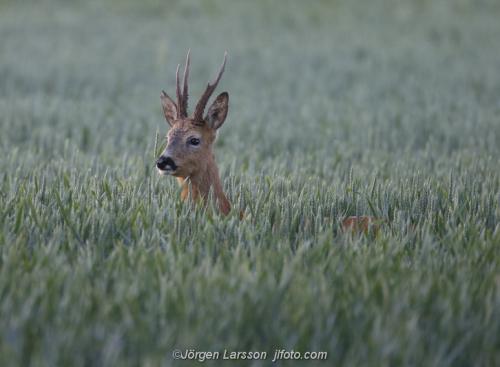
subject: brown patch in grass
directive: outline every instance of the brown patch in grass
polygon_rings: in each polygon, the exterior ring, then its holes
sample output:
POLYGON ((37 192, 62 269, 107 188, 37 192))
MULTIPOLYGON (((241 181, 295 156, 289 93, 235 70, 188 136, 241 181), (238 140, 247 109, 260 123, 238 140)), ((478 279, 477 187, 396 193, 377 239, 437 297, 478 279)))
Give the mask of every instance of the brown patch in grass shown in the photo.
POLYGON ((385 219, 379 217, 369 216, 349 216, 342 221, 342 229, 344 232, 359 233, 363 233, 367 234, 370 232, 377 234, 384 223, 386 223, 385 219))

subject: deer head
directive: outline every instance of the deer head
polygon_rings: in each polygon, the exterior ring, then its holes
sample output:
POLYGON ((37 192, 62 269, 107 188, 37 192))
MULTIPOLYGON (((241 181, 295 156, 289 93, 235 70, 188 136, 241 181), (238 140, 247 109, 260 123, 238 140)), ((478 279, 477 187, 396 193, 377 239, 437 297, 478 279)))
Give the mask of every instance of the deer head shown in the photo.
POLYGON ((192 115, 188 118, 188 82, 190 62, 190 52, 188 51, 185 65, 182 91, 180 84, 179 72, 180 64, 177 68, 176 75, 176 88, 177 104, 163 91, 161 95, 161 101, 165 118, 170 127, 167 136, 167 146, 156 162, 157 168, 160 174, 176 176, 183 187, 182 196, 184 200, 190 192, 194 199, 200 197, 205 200, 212 189, 220 209, 225 215, 230 211, 230 205, 223 192, 212 149, 216 136, 217 131, 223 124, 227 115, 229 97, 227 91, 219 94, 209 108, 207 114, 203 116, 205 108, 224 71, 227 56, 225 52, 223 62, 215 79, 208 84, 205 91, 199 100, 192 115))

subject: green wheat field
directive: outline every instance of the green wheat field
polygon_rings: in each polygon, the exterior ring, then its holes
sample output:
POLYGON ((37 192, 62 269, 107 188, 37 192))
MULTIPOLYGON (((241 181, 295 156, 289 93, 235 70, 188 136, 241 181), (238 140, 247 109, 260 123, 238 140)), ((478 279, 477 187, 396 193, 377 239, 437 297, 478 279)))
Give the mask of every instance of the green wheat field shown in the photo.
POLYGON ((357 366, 494 366, 500 364, 500 20, 499 1, 447 0, 183 1, 0 1, 0 13, 0 366, 198 366, 198 360, 173 360, 172 351, 267 351, 268 360, 206 361, 202 364, 269 366, 275 349, 328 352, 327 361, 289 360, 274 365, 357 366), (214 147, 224 187, 234 209, 228 217, 219 216, 212 208, 183 204, 176 179, 158 176, 154 164, 168 130, 159 104, 162 89, 175 96, 175 69, 191 48, 191 109, 228 50, 228 65, 217 92, 230 92, 230 112, 214 147), (341 220, 350 215, 374 215, 385 221, 378 232, 354 233, 342 231, 341 220))

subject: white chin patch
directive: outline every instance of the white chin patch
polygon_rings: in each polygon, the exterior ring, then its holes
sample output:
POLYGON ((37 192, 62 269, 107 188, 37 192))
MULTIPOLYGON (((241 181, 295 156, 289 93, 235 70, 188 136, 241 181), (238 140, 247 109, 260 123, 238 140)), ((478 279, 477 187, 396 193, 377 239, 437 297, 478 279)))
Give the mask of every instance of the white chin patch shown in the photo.
POLYGON ((157 168, 158 173, 161 175, 168 175, 172 174, 173 171, 169 169, 165 170, 160 170, 162 169, 157 168))

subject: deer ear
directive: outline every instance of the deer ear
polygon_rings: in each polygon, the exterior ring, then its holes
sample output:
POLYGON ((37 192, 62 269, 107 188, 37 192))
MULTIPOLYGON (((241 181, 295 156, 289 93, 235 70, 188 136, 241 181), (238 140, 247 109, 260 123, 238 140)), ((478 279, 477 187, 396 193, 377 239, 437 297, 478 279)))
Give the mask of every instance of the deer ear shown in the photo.
POLYGON ((177 106, 173 100, 163 91, 162 92, 161 97, 161 101, 165 118, 166 118, 167 122, 171 127, 177 116, 177 106))
POLYGON ((205 120, 211 128, 215 129, 215 130, 221 127, 225 120, 228 112, 228 106, 229 96, 227 92, 223 92, 217 96, 217 97, 210 107, 206 116, 205 120))

